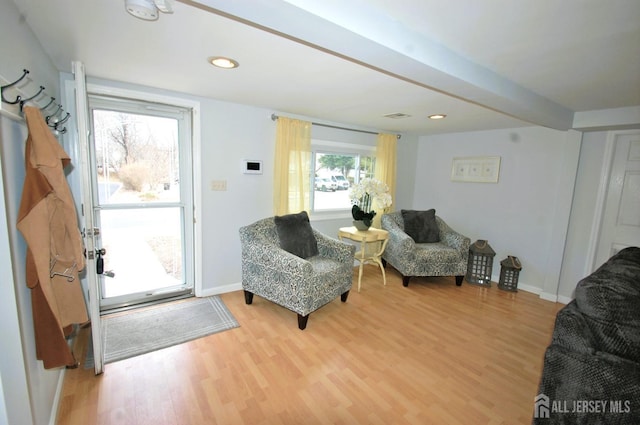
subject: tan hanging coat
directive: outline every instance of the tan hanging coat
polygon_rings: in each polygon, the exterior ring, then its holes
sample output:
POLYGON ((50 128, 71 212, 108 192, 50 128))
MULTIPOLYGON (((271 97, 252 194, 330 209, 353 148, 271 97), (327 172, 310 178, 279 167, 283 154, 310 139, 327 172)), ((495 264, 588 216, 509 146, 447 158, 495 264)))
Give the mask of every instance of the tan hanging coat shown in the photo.
POLYGON ((26 262, 26 284, 31 290, 31 294, 37 358, 43 361, 45 369, 78 364, 65 338, 72 329, 72 324, 84 323, 88 321, 86 306, 78 274, 84 267, 83 245, 78 226, 75 206, 63 169, 70 163, 70 159, 50 130, 38 108, 26 106, 24 112, 29 133, 26 143, 25 158, 26 173, 18 219, 17 227, 24 237, 28 246, 26 262))

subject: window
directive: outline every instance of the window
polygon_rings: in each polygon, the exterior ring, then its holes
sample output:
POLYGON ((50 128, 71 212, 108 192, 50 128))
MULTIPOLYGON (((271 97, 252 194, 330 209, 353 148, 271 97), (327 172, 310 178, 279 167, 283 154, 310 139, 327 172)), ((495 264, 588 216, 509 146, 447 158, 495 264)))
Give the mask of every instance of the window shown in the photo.
POLYGON ((331 142, 312 141, 312 169, 313 175, 311 180, 313 185, 311 207, 312 212, 326 212, 347 211, 351 209, 352 205, 349 195, 351 186, 366 177, 373 177, 375 164, 374 147, 331 142))

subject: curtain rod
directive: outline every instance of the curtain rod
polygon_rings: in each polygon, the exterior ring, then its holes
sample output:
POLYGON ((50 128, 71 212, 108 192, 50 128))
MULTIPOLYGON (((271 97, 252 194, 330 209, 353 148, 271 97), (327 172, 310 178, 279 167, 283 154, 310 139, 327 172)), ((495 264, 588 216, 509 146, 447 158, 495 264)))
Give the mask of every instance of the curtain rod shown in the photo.
MULTIPOLYGON (((332 125, 313 122, 311 122, 312 125, 321 126, 323 127, 336 129, 350 131, 359 132, 363 133, 376 135, 380 133, 371 131, 356 129, 332 125)), ((274 113, 271 116, 271 120, 275 121, 280 117, 274 113)), ((399 139, 401 138, 401 134, 397 134, 396 136, 398 140, 399 139)))

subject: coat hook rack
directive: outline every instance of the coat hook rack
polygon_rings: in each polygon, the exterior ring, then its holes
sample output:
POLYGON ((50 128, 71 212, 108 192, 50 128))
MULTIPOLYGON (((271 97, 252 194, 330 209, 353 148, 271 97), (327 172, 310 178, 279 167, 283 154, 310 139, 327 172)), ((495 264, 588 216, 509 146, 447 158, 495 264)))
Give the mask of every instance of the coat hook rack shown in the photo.
POLYGON ((13 82, 9 84, 0 87, 0 95, 2 102, 9 104, 16 104, 20 102, 22 97, 18 96, 15 101, 10 101, 5 98, 4 94, 4 90, 6 89, 14 86, 21 82, 29 73, 28 69, 23 69, 23 73, 21 77, 13 82))
MULTIPOLYGON (((54 129, 57 135, 66 133, 66 127, 61 129, 59 127, 69 119, 71 114, 67 112, 63 118, 64 110, 61 103, 56 105, 55 101, 55 97, 51 97, 48 103, 44 106, 39 105, 36 100, 40 97, 45 98, 45 87, 40 85, 38 91, 32 95, 25 95, 25 88, 32 80, 29 79, 27 83, 17 87, 31 72, 27 69, 23 69, 22 75, 16 80, 5 85, 0 86, 0 94, 1 102, 10 105, 17 105, 13 107, 5 108, 0 107, 0 112, 9 116, 13 119, 19 120, 23 118, 22 114, 24 106, 29 102, 40 109, 44 113, 45 110, 56 108, 54 112, 47 115, 45 119, 48 126, 54 129), (14 100, 8 99, 6 95, 6 89, 15 88, 18 93, 14 100)), ((0 78, 3 83, 6 79, 0 78)))

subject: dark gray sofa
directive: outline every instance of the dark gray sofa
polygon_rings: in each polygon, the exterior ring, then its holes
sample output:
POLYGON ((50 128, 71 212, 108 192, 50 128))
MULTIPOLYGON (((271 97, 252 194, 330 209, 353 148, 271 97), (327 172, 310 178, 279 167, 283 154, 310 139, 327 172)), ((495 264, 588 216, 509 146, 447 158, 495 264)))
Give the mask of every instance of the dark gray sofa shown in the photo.
POLYGON ((546 350, 538 394, 535 401, 533 424, 640 424, 640 247, 631 247, 620 251, 594 272, 579 282, 575 291, 575 299, 558 312, 550 346, 546 350))

